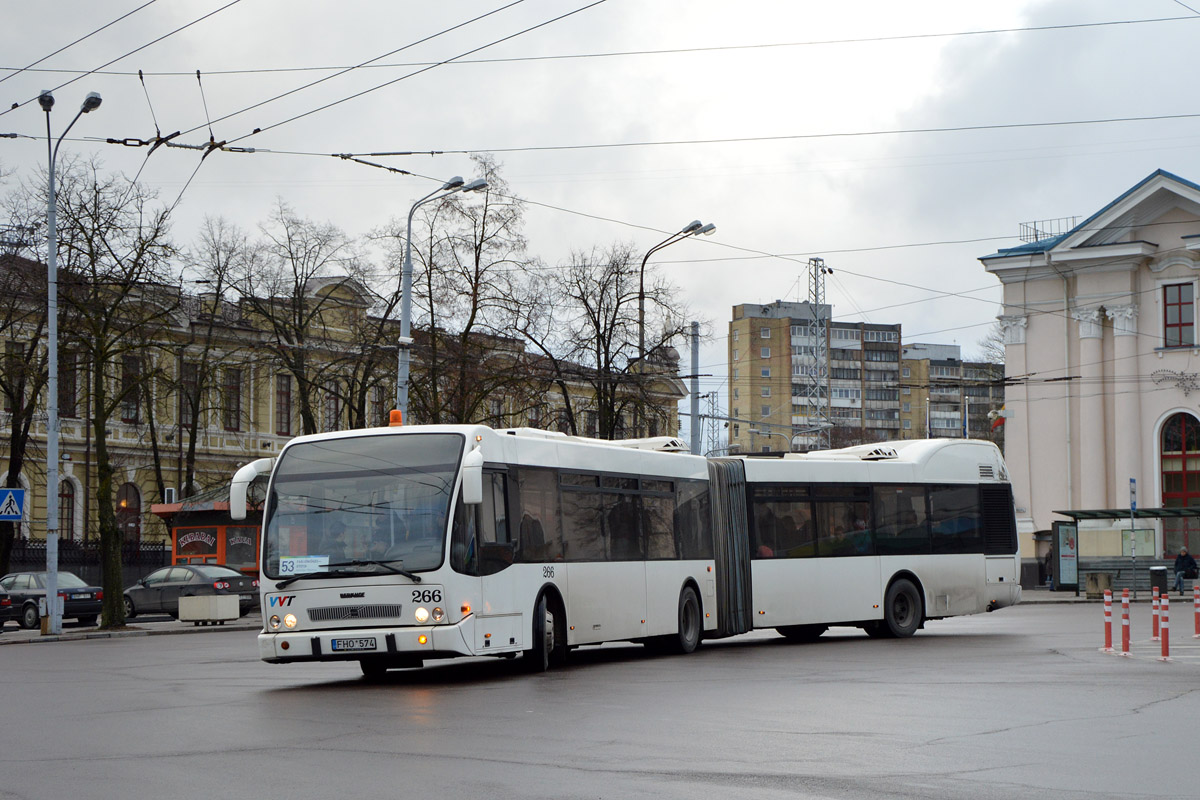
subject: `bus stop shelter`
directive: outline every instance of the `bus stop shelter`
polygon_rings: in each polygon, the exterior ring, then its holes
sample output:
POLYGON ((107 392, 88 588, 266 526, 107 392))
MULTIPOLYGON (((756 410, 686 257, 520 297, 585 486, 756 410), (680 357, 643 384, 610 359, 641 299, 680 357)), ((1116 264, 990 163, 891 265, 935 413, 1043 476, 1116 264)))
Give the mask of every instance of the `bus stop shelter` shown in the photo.
MULTIPOLYGON (((1052 588, 1059 591, 1079 591, 1080 556, 1079 549, 1079 522, 1084 521, 1112 521, 1118 524, 1124 522, 1130 525, 1129 566, 1133 571, 1136 588, 1137 558, 1136 539, 1134 535, 1136 521, 1141 520, 1155 521, 1173 519, 1190 519, 1200 517, 1200 507, 1182 508, 1140 508, 1133 511, 1129 508, 1076 510, 1057 510, 1052 513, 1070 518, 1070 522, 1055 521, 1052 526, 1051 556, 1052 588)), ((1148 551, 1140 554, 1146 560, 1157 559, 1157 552, 1152 545, 1148 551)), ((1127 558, 1123 551, 1117 558, 1127 558)))

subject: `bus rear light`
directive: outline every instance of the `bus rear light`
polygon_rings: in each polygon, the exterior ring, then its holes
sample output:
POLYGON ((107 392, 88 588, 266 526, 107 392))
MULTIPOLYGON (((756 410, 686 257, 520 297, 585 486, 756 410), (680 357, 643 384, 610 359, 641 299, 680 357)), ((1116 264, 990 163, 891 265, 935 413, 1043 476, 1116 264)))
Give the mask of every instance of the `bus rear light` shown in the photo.
POLYGON ((293 614, 290 613, 285 616, 283 620, 285 627, 290 629, 296 627, 297 623, 297 617, 293 614))
POLYGON ((429 618, 429 611, 424 607, 418 607, 413 614, 418 623, 425 623, 429 618))
POLYGON ((432 612, 432 618, 434 622, 441 622, 445 619, 445 614, 444 610, 439 607, 435 607, 432 612))
POLYGON ((272 615, 269 620, 269 626, 273 629, 277 629, 281 626, 282 622, 278 615, 272 615))
POLYGON ((418 643, 421 645, 425 645, 428 641, 426 636, 421 634, 418 638, 418 643))

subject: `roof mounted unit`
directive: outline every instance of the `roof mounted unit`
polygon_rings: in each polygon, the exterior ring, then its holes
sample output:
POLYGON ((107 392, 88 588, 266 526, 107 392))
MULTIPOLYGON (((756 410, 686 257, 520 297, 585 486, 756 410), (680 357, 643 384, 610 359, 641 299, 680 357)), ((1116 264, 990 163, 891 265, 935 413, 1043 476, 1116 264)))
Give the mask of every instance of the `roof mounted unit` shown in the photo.
POLYGON ((896 459, 898 458, 898 453, 893 447, 874 447, 860 456, 861 460, 868 461, 874 461, 896 459))

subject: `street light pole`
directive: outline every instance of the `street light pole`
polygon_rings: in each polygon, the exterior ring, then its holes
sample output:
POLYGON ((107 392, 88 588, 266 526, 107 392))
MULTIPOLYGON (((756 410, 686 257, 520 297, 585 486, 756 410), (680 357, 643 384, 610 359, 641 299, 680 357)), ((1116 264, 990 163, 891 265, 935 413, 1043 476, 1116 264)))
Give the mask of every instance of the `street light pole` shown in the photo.
POLYGON ((716 229, 715 223, 703 224, 698 220, 694 220, 682 229, 651 248, 645 255, 641 263, 639 275, 639 303, 638 318, 639 340, 639 359, 644 362, 646 356, 645 339, 645 294, 644 279, 646 266, 649 258, 652 254, 670 245, 687 238, 698 235, 711 235, 716 229))
MULTIPOLYGON (((683 228, 651 248, 644 256, 640 267, 638 300, 639 368, 644 374, 646 354, 645 335, 645 291, 644 280, 646 267, 648 260, 652 254, 670 245, 687 238, 699 235, 710 235, 715 231, 716 225, 711 223, 705 224, 698 220, 694 220, 683 228)), ((640 418, 635 426, 640 436, 640 418)), ((640 407, 640 401, 635 409, 640 407)))
POLYGON ((87 95, 78 113, 52 146, 50 113, 55 101, 49 89, 39 95, 39 104, 46 114, 48 158, 48 233, 47 266, 48 285, 47 406, 46 492, 47 496, 46 541, 46 588, 47 634, 57 635, 62 633, 62 608, 58 595, 59 455, 58 383, 57 270, 57 239, 55 165, 58 149, 70 129, 82 115, 98 108, 103 100, 95 91, 87 95))
POLYGON ((478 179, 466 184, 461 176, 455 176, 438 189, 417 201, 411 208, 407 218, 405 250, 402 274, 400 321, 401 327, 399 339, 396 399, 396 406, 400 413, 400 421, 406 421, 408 413, 409 391, 410 357, 413 340, 411 336, 411 302, 412 280, 411 235, 413 217, 420 206, 433 200, 439 200, 458 192, 471 192, 486 189, 488 184, 485 179, 478 179))

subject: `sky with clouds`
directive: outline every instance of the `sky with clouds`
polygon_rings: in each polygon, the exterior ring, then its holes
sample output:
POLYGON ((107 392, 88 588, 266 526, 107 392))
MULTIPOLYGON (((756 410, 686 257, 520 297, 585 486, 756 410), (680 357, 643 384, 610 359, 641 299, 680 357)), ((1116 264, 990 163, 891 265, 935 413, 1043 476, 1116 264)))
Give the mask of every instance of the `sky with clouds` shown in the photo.
POLYGON ((532 253, 555 265, 575 250, 627 240, 647 249, 694 218, 717 224, 716 234, 663 249, 655 259, 712 334, 701 350, 702 391, 720 391, 726 374, 724 337, 732 304, 805 298, 807 258, 820 255, 834 271, 826 289, 836 319, 902 324, 904 340, 961 344, 969 357, 997 314, 1000 289, 976 259, 1018 241, 1019 222, 1089 215, 1158 167, 1200 181, 1200 117, 1107 122, 1102 120, 1196 114, 1194 44, 1200 25, 1200 0, 1017 0, 991 3, 657 0, 502 0, 431 3, 414 0, 228 0, 17 3, 5 0, 0 31, 0 137, 0 170, 9 174, 0 192, 35 176, 46 160, 45 119, 35 99, 40 89, 55 88, 54 134, 59 134, 89 90, 103 94, 103 106, 74 126, 63 152, 101 156, 107 169, 135 175, 177 206, 173 234, 188 243, 205 215, 222 215, 251 230, 281 196, 301 214, 361 235, 399 216, 442 179, 471 172, 466 150, 494 152, 513 191, 530 201, 526 231, 532 253), (208 141, 212 137, 255 152, 214 152, 202 163, 196 149, 128 147, 104 140, 143 140, 182 130, 175 143, 201 145, 208 141), (422 152, 366 158, 427 177, 406 177, 346 161, 332 153, 422 152))

